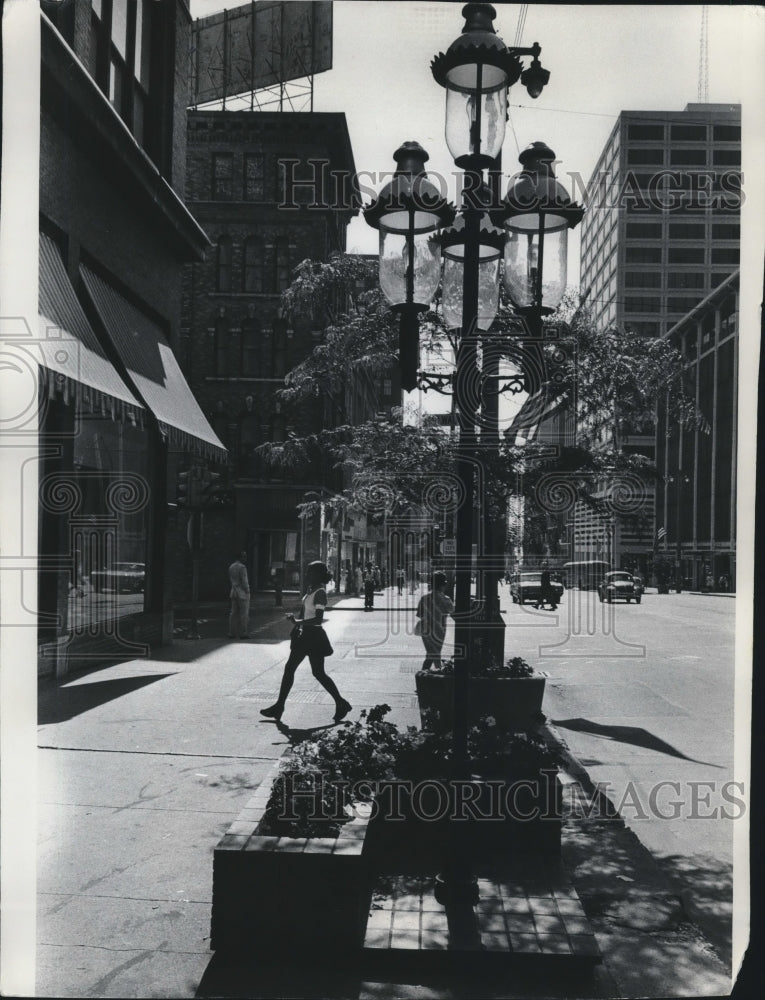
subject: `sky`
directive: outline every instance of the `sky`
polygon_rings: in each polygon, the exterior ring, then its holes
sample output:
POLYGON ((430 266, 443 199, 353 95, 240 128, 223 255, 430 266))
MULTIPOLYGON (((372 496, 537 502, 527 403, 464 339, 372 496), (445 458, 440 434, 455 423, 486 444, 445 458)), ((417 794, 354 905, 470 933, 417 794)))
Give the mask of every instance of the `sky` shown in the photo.
MULTIPOLYGON (((541 63, 552 74, 539 99, 533 101, 519 82, 509 91, 510 119, 503 149, 505 174, 517 169, 517 153, 534 140, 543 139, 558 155, 558 176, 571 191, 571 171, 587 180, 621 110, 679 110, 698 100, 702 5, 528 5, 519 39, 521 5, 496 3, 495 29, 508 45, 542 45, 541 63)), ((429 62, 458 36, 464 23, 460 3, 335 0, 333 11, 333 68, 314 77, 314 108, 318 111, 345 111, 357 170, 378 173, 393 168, 392 154, 402 141, 416 138, 431 155, 426 168, 450 180, 450 197, 456 198, 456 172, 444 138, 444 90, 433 80, 429 62)), ((765 79, 760 71, 759 87, 751 77, 751 67, 763 61, 756 54, 765 54, 765 7, 710 5, 708 28, 708 96, 711 103, 744 103, 747 92, 760 105, 765 79)), ((378 236, 358 217, 349 227, 348 251, 375 253, 378 236)), ((221 10, 220 0, 191 0, 192 16, 204 16, 221 10)), ((573 283, 578 279, 578 243, 572 246, 573 283)))
MULTIPOLYGON (((570 175, 577 174, 585 185, 622 110, 677 111, 699 100, 702 5, 578 5, 534 4, 524 5, 496 3, 495 29, 507 45, 542 45, 540 60, 551 76, 540 97, 532 101, 519 81, 509 91, 510 116, 503 148, 503 166, 506 176, 518 170, 517 154, 533 141, 544 140, 557 155, 557 176, 579 201, 582 197, 570 175)), ((445 90, 434 81, 430 68, 432 57, 447 48, 463 29, 462 3, 335 0, 333 7, 333 68, 314 77, 314 111, 345 112, 357 172, 364 172, 364 183, 378 192, 386 177, 375 183, 368 178, 394 169, 393 153, 403 141, 415 139, 431 154, 426 169, 446 179, 450 200, 458 202, 457 172, 444 137, 445 90)), ((765 118, 762 99, 765 88, 765 6, 708 6, 708 102, 743 104, 745 202, 742 218, 742 239, 746 250, 748 228, 756 231, 753 256, 756 303, 761 300, 765 176, 765 118)), ((378 236, 359 215, 348 228, 347 251, 377 254, 378 236)), ((574 229, 569 238, 568 284, 576 289, 579 279, 579 233, 574 229)), ((192 16, 201 17, 221 11, 221 0, 190 0, 192 16)), ((442 410, 449 402, 417 392, 419 409, 442 410)), ((522 398, 504 406, 509 421, 522 398)))

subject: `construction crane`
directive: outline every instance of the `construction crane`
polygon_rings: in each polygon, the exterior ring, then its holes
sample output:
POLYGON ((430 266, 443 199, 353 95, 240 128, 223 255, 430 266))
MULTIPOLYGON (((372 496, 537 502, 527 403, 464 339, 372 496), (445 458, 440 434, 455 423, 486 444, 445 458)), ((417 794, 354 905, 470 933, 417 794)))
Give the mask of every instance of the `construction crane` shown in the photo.
POLYGON ((708 17, 709 9, 707 5, 702 5, 699 53, 698 84, 698 99, 699 103, 709 103, 708 80, 708 17))

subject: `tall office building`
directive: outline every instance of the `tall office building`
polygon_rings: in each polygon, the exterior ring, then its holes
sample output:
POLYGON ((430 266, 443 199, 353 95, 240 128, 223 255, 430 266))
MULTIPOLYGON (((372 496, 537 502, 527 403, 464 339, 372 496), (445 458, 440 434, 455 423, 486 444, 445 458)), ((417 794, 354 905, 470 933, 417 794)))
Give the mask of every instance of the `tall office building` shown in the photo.
MULTIPOLYGON (((654 337, 665 335, 739 267, 741 184, 741 113, 739 105, 690 104, 682 111, 622 111, 587 184, 587 209, 581 229, 581 296, 598 327, 615 327, 654 337)), ((572 554, 574 558, 604 558, 613 565, 647 570, 654 544, 653 493, 647 488, 642 522, 622 520, 612 524, 583 510, 576 513, 572 526, 572 554)), ((584 433, 612 434, 622 449, 655 458, 655 427, 630 427, 612 420, 599 427, 582 429, 584 433)), ((712 400, 698 399, 702 410, 712 400)))
POLYGON ((689 104, 682 112, 622 111, 588 183, 588 207, 581 229, 581 292, 597 325, 625 327, 654 337, 665 333, 738 268, 741 191, 741 114, 739 105, 689 104))

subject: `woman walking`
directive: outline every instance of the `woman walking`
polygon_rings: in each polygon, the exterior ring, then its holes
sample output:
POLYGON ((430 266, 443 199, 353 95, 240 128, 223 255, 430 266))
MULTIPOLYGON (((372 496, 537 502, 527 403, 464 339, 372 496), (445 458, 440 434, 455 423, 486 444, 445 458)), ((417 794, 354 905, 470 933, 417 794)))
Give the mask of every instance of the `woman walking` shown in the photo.
POLYGON ((325 585, 331 577, 326 565, 318 560, 308 565, 306 576, 307 591, 303 599, 301 617, 297 620, 293 614, 287 614, 287 618, 295 623, 291 636, 291 651, 285 665, 278 698, 274 705, 261 710, 261 715, 279 720, 283 713, 288 695, 292 687, 296 670, 304 658, 308 657, 313 675, 334 699, 336 708, 334 720, 338 722, 346 716, 352 707, 340 694, 333 680, 327 676, 324 666, 325 657, 334 652, 322 625, 327 599, 325 585))
POLYGON ((422 669, 427 670, 432 665, 438 668, 441 664, 441 654, 446 632, 446 616, 454 612, 454 604, 445 592, 447 578, 444 573, 438 572, 434 574, 430 591, 421 597, 417 605, 416 616, 420 621, 422 638, 426 654, 422 669))

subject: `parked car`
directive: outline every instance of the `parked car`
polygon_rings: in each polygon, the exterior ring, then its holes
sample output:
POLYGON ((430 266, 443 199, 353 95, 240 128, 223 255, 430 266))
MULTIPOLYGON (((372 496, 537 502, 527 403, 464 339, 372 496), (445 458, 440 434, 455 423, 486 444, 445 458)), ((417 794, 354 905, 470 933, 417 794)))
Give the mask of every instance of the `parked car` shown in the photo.
POLYGON ((145 586, 145 563, 137 562, 115 562, 112 567, 108 569, 91 571, 90 582, 94 592, 113 591, 120 593, 143 593, 145 586))
MULTIPOLYGON (((511 581, 510 592, 513 603, 523 604, 527 602, 537 602, 541 594, 541 571, 528 571, 516 574, 511 581)), ((563 583, 551 577, 550 588, 556 604, 561 602, 564 590, 563 583)))
POLYGON ((628 604, 633 600, 639 604, 642 597, 642 588, 636 583, 632 574, 626 571, 619 570, 606 573, 604 578, 598 587, 599 601, 611 603, 617 600, 625 600, 628 604))

